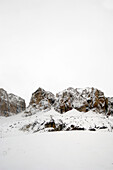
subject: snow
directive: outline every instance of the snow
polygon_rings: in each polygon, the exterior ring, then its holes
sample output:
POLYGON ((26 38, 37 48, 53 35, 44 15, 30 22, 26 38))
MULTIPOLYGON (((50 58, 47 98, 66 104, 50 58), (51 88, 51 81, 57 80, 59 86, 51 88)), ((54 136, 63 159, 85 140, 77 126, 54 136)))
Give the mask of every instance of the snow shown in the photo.
POLYGON ((113 170, 113 159, 112 157, 113 153, 113 134, 112 130, 113 124, 113 117, 106 118, 106 116, 102 114, 96 113, 92 111, 85 113, 79 112, 74 109, 63 114, 60 114, 53 109, 47 112, 38 112, 31 116, 26 117, 24 112, 20 113, 20 114, 8 117, 0 117, 0 170, 54 170, 113 170), (53 129, 51 127, 45 128, 45 124, 53 119, 56 124, 65 123, 66 127, 61 131, 57 132, 47 132, 53 129), (76 130, 70 131, 65 131, 67 127, 71 127, 72 124, 79 127, 83 127, 86 129, 83 131, 76 130), (25 131, 21 130, 25 125, 32 125, 25 131), (89 131, 90 128, 94 128, 97 127, 95 132, 89 131), (105 126, 107 129, 100 129, 105 126), (39 130, 36 134, 37 129, 38 128, 39 130))
MULTIPOLYGON (((45 132, 50 130, 51 129, 47 129, 46 124, 50 122, 55 122, 56 126, 57 127, 62 124, 66 126, 62 129, 63 131, 72 130, 72 126, 83 128, 87 131, 88 130, 93 129, 97 131, 108 131, 112 132, 113 130, 113 117, 111 116, 110 115, 107 119, 106 115, 97 113, 92 111, 86 112, 87 113, 76 111, 78 110, 74 109, 63 114, 61 114, 57 112, 53 109, 50 109, 52 110, 46 112, 44 111, 39 112, 39 111, 35 114, 31 116, 27 116, 26 118, 26 114, 23 112, 17 115, 16 115, 9 117, 0 117, 0 137, 7 137, 15 135, 18 136, 20 133, 20 135, 24 133, 32 133, 38 131, 45 132)), ((33 111, 36 112, 36 111, 37 110, 33 111)))
POLYGON ((100 133, 96 132, 80 132, 73 131, 69 132, 58 132, 42 133, 38 133, 27 135, 15 137, 1 138, 0 141, 0 145, 3 147, 0 147, 0 169, 3 170, 44 170, 76 170, 74 169, 81 170, 112 170, 113 168, 113 159, 112 157, 113 153, 113 149, 112 145, 113 141, 113 133, 103 132, 100 133))

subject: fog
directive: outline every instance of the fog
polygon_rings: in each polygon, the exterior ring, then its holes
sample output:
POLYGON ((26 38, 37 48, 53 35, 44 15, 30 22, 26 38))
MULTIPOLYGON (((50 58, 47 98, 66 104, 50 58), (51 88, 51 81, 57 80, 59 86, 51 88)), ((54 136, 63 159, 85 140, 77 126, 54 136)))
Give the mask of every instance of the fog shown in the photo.
POLYGON ((113 0, 18 0, 0 0, 0 87, 5 89, 6 91, 11 92, 24 98, 28 104, 32 93, 39 87, 43 88, 54 93, 58 92, 68 87, 82 87, 80 88, 89 87, 95 87, 103 91, 106 96, 113 96, 113 81, 112 77, 113 69, 112 65, 113 61, 113 0))

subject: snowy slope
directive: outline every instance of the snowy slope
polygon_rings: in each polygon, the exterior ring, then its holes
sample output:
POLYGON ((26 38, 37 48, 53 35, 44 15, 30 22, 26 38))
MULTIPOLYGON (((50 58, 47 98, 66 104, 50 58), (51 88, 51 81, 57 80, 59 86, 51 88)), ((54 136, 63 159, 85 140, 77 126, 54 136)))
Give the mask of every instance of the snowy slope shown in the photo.
POLYGON ((53 109, 47 112, 38 112, 34 115, 26 117, 26 114, 23 112, 17 115, 9 117, 0 117, 0 170, 55 170, 113 170, 113 157, 112 159, 113 151, 113 135, 112 131, 113 123, 113 116, 106 117, 105 115, 97 113, 91 111, 86 113, 80 112, 74 109, 65 113, 66 114, 60 114, 53 109), (56 128, 61 124, 65 124, 65 125, 60 132, 47 132, 52 131, 56 128), (53 126, 53 119, 56 127, 49 127, 47 125, 51 122, 53 126), (93 132, 88 130, 93 130, 97 130, 93 132), (76 127, 79 129, 77 131, 76 127))
POLYGON ((63 130, 61 131, 76 130, 82 130, 109 131, 111 132, 113 128, 113 117, 111 116, 110 115, 107 119, 106 115, 100 114, 92 111, 86 112, 88 113, 80 112, 74 109, 65 113, 66 114, 60 114, 53 109, 47 112, 38 112, 34 115, 26 117, 25 113, 23 112, 17 115, 11 116, 13 117, 0 117, 0 137, 4 137, 18 135, 29 133, 38 132, 54 131, 58 131, 63 130))
POLYGON ((113 170, 113 133, 104 132, 100 133, 96 132, 78 132, 72 131, 70 132, 66 132, 36 133, 34 134, 15 137, 5 138, 0 139, 0 153, 0 170, 113 170))

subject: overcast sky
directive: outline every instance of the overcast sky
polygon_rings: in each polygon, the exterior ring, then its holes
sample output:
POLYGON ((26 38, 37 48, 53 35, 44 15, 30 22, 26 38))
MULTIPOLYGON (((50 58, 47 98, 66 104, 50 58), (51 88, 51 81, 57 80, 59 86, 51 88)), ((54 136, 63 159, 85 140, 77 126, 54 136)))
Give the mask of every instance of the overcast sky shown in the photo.
POLYGON ((68 87, 95 87, 103 91, 106 96, 113 96, 113 0, 0 0, 0 87, 3 88, 10 93, 11 92, 24 98, 28 104, 32 93, 39 87, 43 88, 54 93, 58 92, 68 87))

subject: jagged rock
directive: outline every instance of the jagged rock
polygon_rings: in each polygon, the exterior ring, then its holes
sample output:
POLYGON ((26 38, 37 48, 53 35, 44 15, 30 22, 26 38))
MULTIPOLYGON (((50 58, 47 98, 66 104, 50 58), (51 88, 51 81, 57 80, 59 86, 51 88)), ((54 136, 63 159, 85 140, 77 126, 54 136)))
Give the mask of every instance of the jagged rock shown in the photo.
POLYGON ((0 89, 0 115, 3 115, 8 116, 10 109, 9 100, 7 92, 3 89, 0 89))
POLYGON ((53 105, 55 101, 55 97, 53 93, 43 90, 45 89, 39 88, 37 89, 39 90, 37 90, 33 93, 28 107, 25 112, 25 114, 29 116, 30 115, 37 113, 35 112, 44 111, 49 111, 53 105))
POLYGON ((20 97, 17 96, 13 94, 9 94, 8 96, 9 96, 10 110, 11 113, 19 113, 25 110, 26 107, 25 100, 20 97))
POLYGON ((69 89, 62 91, 64 92, 60 92, 56 94, 56 99, 54 105, 54 109, 59 112, 62 113, 66 112, 73 109, 73 105, 74 95, 73 96, 74 92, 74 89, 72 88, 67 88, 69 89))
POLYGON ((24 110, 25 110, 26 107, 25 100, 13 94, 8 94, 5 90, 1 88, 0 91, 0 115, 4 116, 8 116, 12 114, 16 114, 24 110))
MULTIPOLYGON (((34 114, 37 112, 42 111, 50 111, 53 106, 55 110, 60 113, 64 113, 70 110, 75 109, 76 109, 81 112, 86 112, 90 110, 92 110, 101 113, 107 113, 108 111, 108 98, 105 97, 103 92, 95 88, 84 88, 86 89, 77 88, 75 89, 71 87, 69 88, 56 94, 56 97, 50 92, 43 90, 45 89, 39 88, 33 93, 31 98, 30 103, 28 107, 25 112, 27 117, 28 116, 34 114)), ((110 101, 109 102, 110 104, 110 101)))
POLYGON ((56 98, 54 106, 55 110, 61 113, 63 113, 73 109, 73 108, 78 110, 82 112, 86 112, 92 109, 100 113, 105 112, 103 113, 107 112, 108 103, 107 105, 107 99, 104 95, 104 93, 97 89, 93 88, 79 89, 80 88, 73 89, 75 88, 69 88, 61 92, 56 94, 56 98))
POLYGON ((25 118, 28 120, 21 126, 23 131, 33 132, 34 133, 39 131, 43 132, 52 131, 63 131, 82 130, 86 130, 95 131, 99 130, 106 131, 113 131, 113 118, 111 115, 108 120, 105 114, 99 114, 91 110, 90 111, 85 113, 77 111, 76 109, 72 109, 72 110, 65 113, 66 114, 61 114, 57 112, 52 108, 50 111, 46 112, 40 112, 36 115, 34 115, 31 119, 25 118))
POLYGON ((65 130, 65 125, 66 127, 65 122, 64 124, 62 120, 57 120, 57 121, 50 117, 50 119, 46 121, 44 121, 41 123, 40 123, 37 121, 33 122, 35 123, 28 124, 23 126, 20 130, 25 131, 33 131, 34 133, 40 131, 41 130, 50 131, 48 132, 55 131, 60 131, 65 130))
POLYGON ((49 101, 47 102, 52 105, 54 103, 55 99, 54 94, 53 94, 50 92, 43 90, 45 89, 39 88, 37 89, 39 90, 37 90, 33 93, 30 101, 30 105, 35 104, 40 105, 41 101, 43 104, 43 100, 45 101, 49 101))
POLYGON ((50 128, 49 131, 62 131, 65 127, 65 123, 62 122, 62 120, 58 120, 60 121, 56 123, 54 119, 50 118, 52 119, 48 122, 46 122, 44 126, 46 127, 44 128, 50 128))
POLYGON ((110 115, 113 115, 113 97, 108 97, 108 113, 106 114, 110 115))

